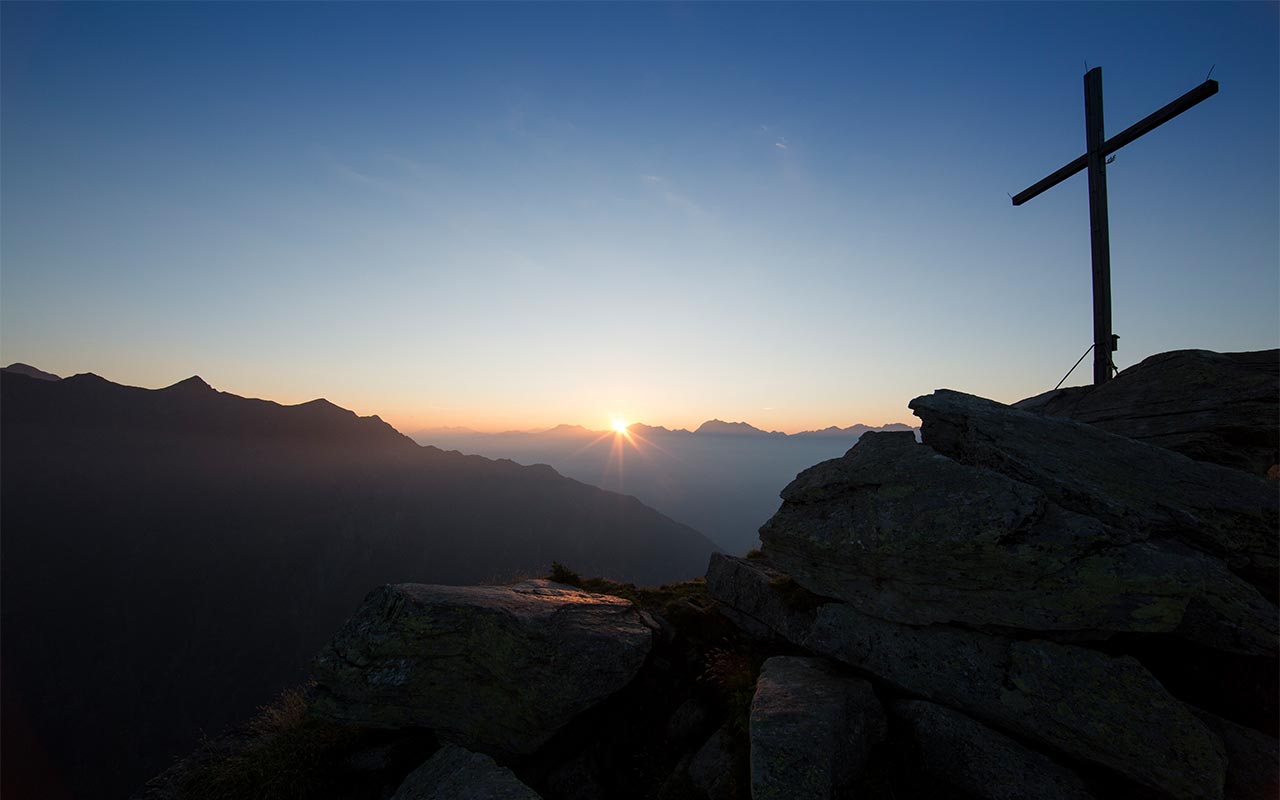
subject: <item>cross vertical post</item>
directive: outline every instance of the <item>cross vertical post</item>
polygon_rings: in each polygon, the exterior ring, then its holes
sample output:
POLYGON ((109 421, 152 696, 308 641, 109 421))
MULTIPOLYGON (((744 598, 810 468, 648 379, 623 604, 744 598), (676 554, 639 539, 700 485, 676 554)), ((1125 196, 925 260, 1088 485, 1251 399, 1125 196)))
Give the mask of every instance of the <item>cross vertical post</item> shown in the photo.
POLYGON ((1094 385, 1101 385, 1112 378, 1112 352, 1113 348, 1112 327, 1108 213, 1106 181, 1106 157, 1103 150, 1105 140, 1101 67, 1093 67, 1084 77, 1086 144, 1091 241, 1094 332, 1094 385))

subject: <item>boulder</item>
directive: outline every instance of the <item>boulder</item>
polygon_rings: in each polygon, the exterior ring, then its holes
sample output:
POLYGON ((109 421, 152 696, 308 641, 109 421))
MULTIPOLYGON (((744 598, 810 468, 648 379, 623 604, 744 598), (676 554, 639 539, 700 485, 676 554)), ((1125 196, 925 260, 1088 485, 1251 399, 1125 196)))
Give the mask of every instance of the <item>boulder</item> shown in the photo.
POLYGON ((1173 539, 1215 555, 1273 599, 1278 579, 1280 497, 1268 481, 1217 465, 1194 461, 1180 454, 1110 433, 1094 426, 1064 418, 1044 416, 959 392, 942 390, 913 400, 909 405, 922 420, 922 441, 940 453, 967 465, 989 468, 1041 490, 1052 501, 1070 511, 1090 517, 1140 539, 1173 539))
POLYGON ((376 728, 430 727, 444 740, 494 754, 530 754, 576 715, 626 686, 643 666, 653 641, 652 623, 625 599, 593 594, 541 579, 503 587, 459 587, 412 584, 390 585, 374 590, 316 661, 313 672, 317 683, 316 712, 333 719, 376 728))
POLYGON ((691 783, 706 794, 709 800, 732 800, 735 796, 733 735, 727 723, 714 732, 708 740, 701 746, 688 765, 687 773, 691 783))
POLYGON ((1192 707, 1192 711, 1215 733, 1223 739, 1228 759, 1228 766, 1224 792, 1224 800, 1254 800, 1280 797, 1280 743, 1276 738, 1217 716, 1209 712, 1192 707))
POLYGON ((1048 415, 1068 417, 1094 425, 1113 433, 1175 451, 1199 461, 1206 461, 1264 477, 1280 460, 1280 350, 1221 354, 1202 350, 1182 350, 1157 354, 1123 371, 1103 385, 1056 390, 1016 403, 1015 407, 1048 415))
POLYGON ((1196 642, 1232 652, 1273 655, 1277 648, 1277 610, 1254 587, 1225 568, 1218 559, 1175 542, 1141 541, 1135 533, 1062 508, 1039 489, 989 469, 963 465, 916 442, 911 433, 868 433, 844 456, 805 470, 782 492, 783 506, 759 531, 769 559, 803 587, 883 619, 915 625, 949 622, 1040 631, 1177 633, 1196 642))
POLYGON ((413 772, 408 775, 390 800, 541 800, 539 795, 519 781, 509 769, 500 766, 489 756, 469 751, 456 745, 447 744, 413 772))
POLYGON ((1079 777, 1066 767, 961 713, 927 701, 912 700, 894 702, 890 709, 895 719, 901 722, 919 749, 923 767, 931 775, 977 797, 987 800, 1020 800, 1031 796, 1040 800, 1090 800, 1093 796, 1079 777))
POLYGON ((1226 763, 1222 742, 1180 703, 1133 657, 1113 657, 1081 647, 1036 640, 1022 641, 947 625, 909 626, 872 617, 845 603, 827 602, 814 608, 794 609, 775 575, 753 561, 722 556, 712 559, 707 586, 714 598, 742 612, 738 602, 749 608, 748 615, 759 624, 781 623, 775 631, 799 646, 856 668, 900 691, 958 709, 997 728, 1025 737, 1066 755, 1105 766, 1133 780, 1178 798, 1221 798, 1226 763))
POLYGON ((829 799, 859 776, 872 746, 883 739, 886 729, 885 714, 869 682, 843 673, 821 659, 779 656, 768 659, 761 668, 749 718, 751 793, 752 800, 829 799))

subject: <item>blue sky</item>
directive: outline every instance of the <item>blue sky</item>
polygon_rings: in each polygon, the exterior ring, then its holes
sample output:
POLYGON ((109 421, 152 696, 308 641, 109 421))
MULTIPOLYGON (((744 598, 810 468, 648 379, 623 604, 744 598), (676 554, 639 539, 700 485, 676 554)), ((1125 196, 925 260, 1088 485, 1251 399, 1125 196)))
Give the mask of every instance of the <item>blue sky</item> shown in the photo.
MULTIPOLYGON (((567 422, 603 427, 611 414, 677 428, 715 416, 785 430, 911 419, 906 401, 943 385, 1009 402, 1052 387, 1092 340, 1086 178, 1081 174, 1017 209, 1007 198, 1084 151, 1082 77, 1086 66, 1103 66, 1107 128, 1111 135, 1214 75, 1221 93, 1121 151, 1108 173, 1118 366, 1173 348, 1258 349, 1280 345, 1280 18, 1277 3, 1149 4, 4 4, 0 11, 0 361, 25 361, 61 374, 92 371, 121 382, 160 387, 197 372, 220 389, 293 403, 319 396, 409 429, 438 425, 537 428, 567 422)), ((1091 379, 1085 362, 1071 382, 1091 379)))

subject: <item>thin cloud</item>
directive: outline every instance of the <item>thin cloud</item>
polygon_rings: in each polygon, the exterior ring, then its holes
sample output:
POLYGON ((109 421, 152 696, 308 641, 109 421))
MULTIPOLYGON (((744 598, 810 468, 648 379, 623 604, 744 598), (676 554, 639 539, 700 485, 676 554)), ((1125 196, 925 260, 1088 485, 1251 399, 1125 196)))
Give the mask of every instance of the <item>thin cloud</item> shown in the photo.
POLYGON ((705 215, 705 211, 697 204, 685 196, 675 192, 668 191, 663 193, 664 200, 673 207, 687 214, 692 217, 700 217, 705 215))
POLYGON ((425 165, 418 161, 402 154, 390 152, 382 153, 382 156, 386 161, 394 165, 405 172, 417 176, 424 176, 428 175, 430 171, 425 165))
POLYGON ((332 177, 410 202, 420 203, 429 199, 428 195, 416 187, 416 183, 421 183, 421 178, 410 174, 417 162, 393 155, 387 155, 386 159, 397 167, 399 175, 388 177, 372 174, 339 159, 326 149, 320 149, 318 153, 319 159, 332 177))
POLYGON ((774 147, 782 150, 785 151, 789 149, 787 144, 785 138, 783 138, 774 142, 774 147))
POLYGON ((385 191, 392 191, 398 188, 389 182, 360 171, 355 168, 331 158, 327 158, 328 166, 332 173, 341 178, 369 187, 385 191))
POLYGON ((705 210, 676 187, 667 179, 651 174, 644 174, 639 177, 643 183, 658 192, 667 205, 678 210, 692 218, 700 218, 706 216, 705 210))

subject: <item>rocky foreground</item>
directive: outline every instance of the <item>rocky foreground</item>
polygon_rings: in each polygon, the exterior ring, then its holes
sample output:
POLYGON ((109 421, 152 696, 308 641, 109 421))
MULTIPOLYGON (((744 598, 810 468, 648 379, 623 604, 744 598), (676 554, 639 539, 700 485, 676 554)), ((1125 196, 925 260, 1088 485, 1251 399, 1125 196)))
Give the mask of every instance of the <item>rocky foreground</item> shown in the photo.
POLYGON ((1277 798, 1278 550, 1280 503, 1276 481, 1280 353, 1224 354, 1185 351, 1150 358, 1104 387, 1043 396, 1012 407, 944 389, 913 401, 924 443, 907 433, 866 434, 845 456, 808 468, 782 491, 783 505, 761 530, 762 549, 745 559, 713 555, 705 580, 651 590, 583 579, 560 567, 551 577, 503 587, 386 586, 374 591, 315 663, 313 687, 284 697, 243 730, 212 741, 146 786, 137 797, 600 798, 1111 798, 1277 798))

